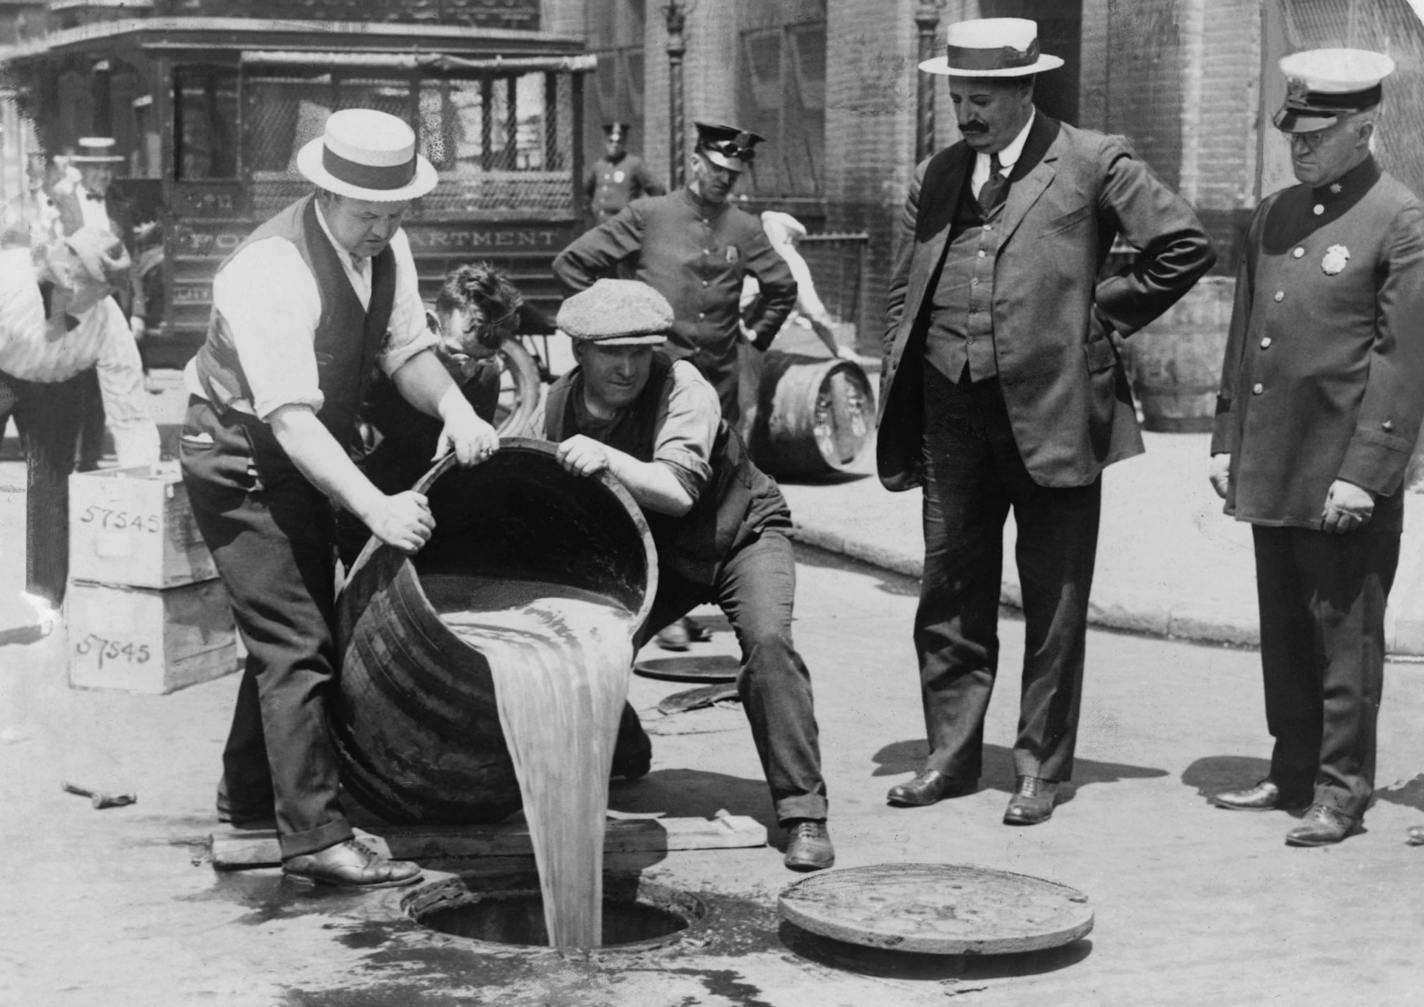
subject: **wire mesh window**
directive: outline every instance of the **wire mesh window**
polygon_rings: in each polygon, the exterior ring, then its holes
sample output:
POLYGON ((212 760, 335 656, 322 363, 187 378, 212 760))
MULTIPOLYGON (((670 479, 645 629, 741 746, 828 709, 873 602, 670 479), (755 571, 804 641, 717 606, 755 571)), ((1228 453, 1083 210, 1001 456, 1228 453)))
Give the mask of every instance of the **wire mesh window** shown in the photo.
POLYGON ((181 66, 174 73, 174 120, 173 135, 175 176, 181 181, 236 178, 239 168, 238 145, 238 73, 232 66, 181 66))
POLYGON ((465 216, 473 212, 543 213, 572 210, 572 186, 567 167, 572 85, 568 74, 540 71, 469 76, 375 76, 368 73, 345 76, 337 72, 305 76, 250 75, 246 81, 247 145, 255 210, 274 210, 307 189, 295 166, 296 152, 309 140, 320 135, 330 112, 349 107, 378 108, 413 123, 421 152, 437 167, 441 184, 420 202, 423 217, 465 216))
POLYGON ((826 55, 826 23, 812 22, 744 32, 741 38, 738 108, 738 124, 766 136, 771 141, 760 149, 747 191, 762 197, 812 197, 821 196, 824 155, 826 55))

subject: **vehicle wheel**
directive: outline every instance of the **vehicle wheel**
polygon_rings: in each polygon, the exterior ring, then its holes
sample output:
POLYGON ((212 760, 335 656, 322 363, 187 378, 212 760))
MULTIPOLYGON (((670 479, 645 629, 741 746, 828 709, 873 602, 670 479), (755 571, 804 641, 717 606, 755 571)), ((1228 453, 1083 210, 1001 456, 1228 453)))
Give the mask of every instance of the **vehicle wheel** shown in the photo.
POLYGON ((542 436, 531 427, 543 387, 533 355, 514 338, 502 343, 497 356, 501 369, 498 402, 493 423, 500 436, 542 436))

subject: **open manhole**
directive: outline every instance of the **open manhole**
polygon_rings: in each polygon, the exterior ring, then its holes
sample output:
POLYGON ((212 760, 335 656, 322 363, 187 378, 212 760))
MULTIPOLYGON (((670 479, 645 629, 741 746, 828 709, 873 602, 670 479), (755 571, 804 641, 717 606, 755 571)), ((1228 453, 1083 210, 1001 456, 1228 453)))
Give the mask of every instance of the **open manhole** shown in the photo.
MULTIPOLYGON (((547 950, 549 942, 537 877, 490 889, 488 878, 469 876, 444 880, 420 887, 402 901, 405 912, 423 926, 444 934, 486 944, 547 950)), ((697 897, 652 882, 605 879, 601 951, 645 951, 673 944, 705 918, 707 909, 697 897)))

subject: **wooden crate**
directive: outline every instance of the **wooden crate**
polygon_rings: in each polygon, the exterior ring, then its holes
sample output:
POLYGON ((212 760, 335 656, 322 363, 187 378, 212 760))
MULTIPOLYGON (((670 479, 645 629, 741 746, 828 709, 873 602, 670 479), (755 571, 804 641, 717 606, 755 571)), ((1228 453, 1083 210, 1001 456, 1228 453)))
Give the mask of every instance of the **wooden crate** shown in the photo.
POLYGON ((164 590, 157 590, 70 581, 65 601, 69 657, 69 679, 71 687, 162 694, 229 674, 239 668, 235 628, 227 597, 219 581, 212 580, 164 590))
POLYGON ((70 576, 76 580, 149 588, 168 588, 216 578, 216 567, 194 521, 176 463, 146 467, 77 473, 70 477, 70 576))

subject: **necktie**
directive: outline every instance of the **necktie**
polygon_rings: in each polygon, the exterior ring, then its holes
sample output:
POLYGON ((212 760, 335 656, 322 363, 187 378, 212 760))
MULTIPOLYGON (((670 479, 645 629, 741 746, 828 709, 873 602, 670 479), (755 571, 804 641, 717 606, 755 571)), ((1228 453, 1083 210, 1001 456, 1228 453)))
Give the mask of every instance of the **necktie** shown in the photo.
POLYGON ((978 198, 981 208, 986 216, 991 215, 996 208, 1000 205, 1005 197, 1008 186, 1008 181, 997 153, 992 153, 990 157, 990 175, 981 188, 978 198))

